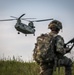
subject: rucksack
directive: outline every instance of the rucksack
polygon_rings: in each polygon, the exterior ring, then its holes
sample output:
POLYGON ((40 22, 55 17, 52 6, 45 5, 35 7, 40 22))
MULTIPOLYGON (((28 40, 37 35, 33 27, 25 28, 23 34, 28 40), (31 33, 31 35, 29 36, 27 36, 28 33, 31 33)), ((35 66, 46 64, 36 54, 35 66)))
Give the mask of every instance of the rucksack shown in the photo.
POLYGON ((53 60, 55 55, 54 50, 54 49, 53 45, 54 47, 53 43, 54 44, 53 40, 53 36, 50 34, 43 34, 38 37, 37 38, 37 42, 35 43, 35 47, 33 51, 33 58, 36 62, 40 63, 41 62, 49 62, 53 60))

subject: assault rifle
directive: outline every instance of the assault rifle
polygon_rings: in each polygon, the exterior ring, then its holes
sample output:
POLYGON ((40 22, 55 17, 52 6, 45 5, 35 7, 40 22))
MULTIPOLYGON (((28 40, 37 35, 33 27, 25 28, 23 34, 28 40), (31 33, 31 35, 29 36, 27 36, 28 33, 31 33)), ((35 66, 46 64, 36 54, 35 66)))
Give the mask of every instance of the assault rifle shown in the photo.
POLYGON ((65 48, 67 45, 71 43, 72 45, 67 52, 67 53, 71 51, 71 50, 74 46, 74 38, 73 38, 65 44, 64 45, 65 48))

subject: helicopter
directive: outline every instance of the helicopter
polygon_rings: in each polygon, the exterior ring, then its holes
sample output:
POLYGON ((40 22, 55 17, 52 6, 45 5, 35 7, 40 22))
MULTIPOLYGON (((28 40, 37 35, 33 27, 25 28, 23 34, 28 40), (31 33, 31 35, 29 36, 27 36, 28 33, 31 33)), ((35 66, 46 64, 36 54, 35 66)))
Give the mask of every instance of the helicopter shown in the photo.
POLYGON ((25 34, 26 37, 27 35, 28 34, 33 34, 35 37, 35 32, 36 30, 35 29, 34 22, 39 22, 44 21, 53 20, 53 18, 49 19, 37 20, 32 21, 28 20, 25 19, 36 19, 34 18, 21 18, 26 14, 22 14, 19 18, 12 16, 11 17, 16 19, 8 19, 0 20, 1 21, 10 21, 17 20, 17 21, 14 27, 15 27, 15 28, 18 32, 19 35, 20 33, 20 32, 24 34, 25 34), (21 20, 24 20, 29 21, 28 25, 21 22, 21 20))

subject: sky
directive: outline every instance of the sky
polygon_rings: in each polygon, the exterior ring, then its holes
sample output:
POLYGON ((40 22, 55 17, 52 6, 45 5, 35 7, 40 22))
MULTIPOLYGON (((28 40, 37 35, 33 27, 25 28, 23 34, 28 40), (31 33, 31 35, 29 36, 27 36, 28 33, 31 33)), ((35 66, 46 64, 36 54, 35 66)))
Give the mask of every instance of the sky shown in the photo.
MULTIPOLYGON (((0 0, 0 20, 5 19, 14 19, 9 16, 13 16, 18 17, 24 13, 27 15, 23 16, 23 18, 36 18, 37 20, 40 19, 47 19, 51 18, 61 21, 63 25, 63 29, 61 30, 59 34, 64 38, 65 42, 66 42, 73 38, 74 36, 74 24, 73 26, 74 22, 74 0, 0 0)), ((26 35, 21 33, 18 36, 17 32, 18 33, 14 27, 16 23, 16 19, 15 21, 10 21, 4 22, 6 21, 0 22, 0 59, 5 58, 7 58, 8 59, 13 57, 14 56, 17 58, 19 58, 25 61, 29 61, 32 60, 32 55, 37 36, 38 36, 43 33, 47 33, 51 31, 48 28, 48 24, 52 21, 39 22, 35 22, 34 24, 36 28, 35 27, 36 31, 35 36, 31 35, 24 36, 26 35)), ((74 49, 72 49, 71 53, 66 56, 70 57, 74 57, 74 49)), ((28 24, 28 22, 24 21, 22 21, 23 23, 28 24)))

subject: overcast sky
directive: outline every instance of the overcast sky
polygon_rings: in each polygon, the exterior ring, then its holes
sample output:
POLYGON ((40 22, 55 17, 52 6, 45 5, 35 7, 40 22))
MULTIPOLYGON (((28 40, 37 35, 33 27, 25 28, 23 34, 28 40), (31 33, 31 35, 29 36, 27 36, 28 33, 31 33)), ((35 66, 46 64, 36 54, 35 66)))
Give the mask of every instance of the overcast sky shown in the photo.
MULTIPOLYGON (((74 37, 74 0, 0 0, 0 19, 13 19, 9 16, 13 16, 18 17, 24 13, 27 15, 23 16, 23 18, 35 18, 40 19, 53 18, 61 21, 63 25, 63 32, 58 33, 63 36, 61 37, 64 37, 65 41, 66 42, 74 37)), ((36 28, 36 32, 35 36, 31 35, 27 35, 27 37, 23 34, 18 35, 16 29, 15 30, 14 26, 16 22, 17 21, 13 21, 9 22, 10 21, 6 22, 0 22, 0 58, 7 57, 5 58, 12 57, 14 55, 15 57, 19 57, 25 61, 27 60, 31 60, 32 58, 32 53, 34 48, 34 44, 36 41, 36 37, 42 33, 46 33, 50 31, 50 30, 47 29, 48 25, 50 22, 51 21, 44 22, 34 23, 34 24, 36 28)), ((74 53, 73 49, 71 53, 72 54, 68 54, 72 57, 74 53)), ((28 22, 24 21, 21 22, 28 24, 28 22)))

